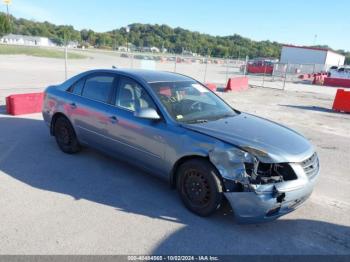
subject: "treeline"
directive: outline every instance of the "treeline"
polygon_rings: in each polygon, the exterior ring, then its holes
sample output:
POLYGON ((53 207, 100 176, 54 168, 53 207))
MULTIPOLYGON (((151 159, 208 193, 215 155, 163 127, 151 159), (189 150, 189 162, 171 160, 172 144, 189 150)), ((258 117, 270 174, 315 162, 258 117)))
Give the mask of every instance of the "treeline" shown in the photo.
MULTIPOLYGON (((133 24, 129 25, 129 32, 124 28, 116 29, 109 32, 100 33, 85 29, 80 31, 74 29, 74 27, 65 25, 57 25, 47 22, 37 22, 25 19, 10 16, 10 26, 1 26, 7 23, 1 21, 8 20, 5 14, 0 14, 0 36, 1 35, 8 33, 38 36, 44 36, 49 38, 59 45, 63 45, 67 41, 78 41, 81 45, 90 46, 107 49, 115 49, 119 46, 124 46, 128 43, 132 44, 139 48, 156 46, 161 49, 165 48, 170 52, 180 54, 184 51, 188 51, 202 55, 208 55, 216 57, 264 57, 279 58, 281 49, 281 44, 276 42, 266 41, 254 41, 236 34, 231 36, 214 36, 191 31, 177 27, 178 28, 172 28, 166 25, 133 24)), ((343 50, 337 50, 347 56, 347 63, 350 63, 350 53, 343 50)))

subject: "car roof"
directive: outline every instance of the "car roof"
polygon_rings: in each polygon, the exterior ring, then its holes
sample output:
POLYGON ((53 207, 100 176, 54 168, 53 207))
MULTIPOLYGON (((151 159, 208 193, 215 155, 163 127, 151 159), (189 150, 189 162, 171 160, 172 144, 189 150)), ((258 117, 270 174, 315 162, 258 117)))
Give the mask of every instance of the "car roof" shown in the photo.
POLYGON ((148 83, 161 82, 170 82, 189 81, 194 80, 188 77, 177 73, 162 71, 151 70, 141 69, 98 69, 96 70, 92 70, 86 73, 100 72, 117 73, 121 73, 128 76, 136 78, 140 78, 144 80, 144 81, 148 83))

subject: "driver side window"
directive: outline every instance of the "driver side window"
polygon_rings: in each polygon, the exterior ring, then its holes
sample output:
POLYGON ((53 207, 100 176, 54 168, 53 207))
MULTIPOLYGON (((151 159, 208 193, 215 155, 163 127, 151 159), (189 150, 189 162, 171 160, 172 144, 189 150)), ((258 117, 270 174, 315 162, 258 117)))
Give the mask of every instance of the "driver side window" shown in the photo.
POLYGON ((116 106, 129 110, 133 112, 140 109, 151 108, 156 109, 156 107, 150 96, 148 94, 145 89, 132 79, 121 77, 119 84, 118 92, 116 102, 116 106))

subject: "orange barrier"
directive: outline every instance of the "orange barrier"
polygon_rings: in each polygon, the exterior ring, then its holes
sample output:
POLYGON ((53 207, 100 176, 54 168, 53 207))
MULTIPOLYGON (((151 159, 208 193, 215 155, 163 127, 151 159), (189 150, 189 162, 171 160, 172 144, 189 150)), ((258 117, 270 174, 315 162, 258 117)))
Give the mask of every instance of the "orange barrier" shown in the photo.
POLYGON ((302 80, 309 80, 314 76, 311 74, 302 74, 301 76, 300 74, 298 78, 302 80))
POLYGON ((8 114, 15 115, 28 114, 33 113, 37 113, 42 111, 43 98, 44 94, 42 93, 30 93, 28 94, 23 94, 11 95, 7 97, 6 98, 6 110, 8 114))
POLYGON ((207 83, 205 84, 210 90, 215 92, 217 89, 217 88, 216 84, 212 83, 207 83))
POLYGON ((341 87, 350 88, 350 79, 334 78, 330 77, 326 77, 324 80, 324 85, 328 86, 341 87))
POLYGON ((229 78, 229 79, 226 86, 225 91, 225 92, 232 91, 242 91, 248 89, 248 77, 237 77, 233 78, 229 78))
POLYGON ((302 74, 301 76, 300 74, 298 78, 301 79, 308 79, 309 78, 309 74, 302 74))
POLYGON ((342 89, 338 89, 334 101, 332 109, 335 111, 341 112, 345 112, 350 113, 350 91, 346 91, 342 89))

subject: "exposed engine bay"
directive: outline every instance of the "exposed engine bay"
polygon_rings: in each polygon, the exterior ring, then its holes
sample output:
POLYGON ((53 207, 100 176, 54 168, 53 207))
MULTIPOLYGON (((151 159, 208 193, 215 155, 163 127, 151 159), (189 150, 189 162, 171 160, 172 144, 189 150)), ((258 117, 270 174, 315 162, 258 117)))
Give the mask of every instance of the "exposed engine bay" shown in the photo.
POLYGON ((267 184, 280 182, 293 180, 297 178, 293 170, 288 163, 284 163, 272 164, 259 162, 256 166, 250 163, 245 163, 246 172, 250 177, 250 182, 253 184, 267 184))

